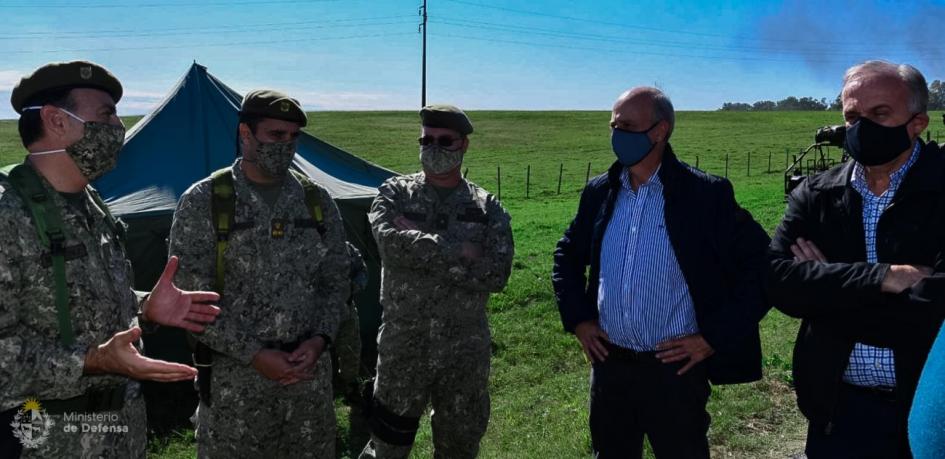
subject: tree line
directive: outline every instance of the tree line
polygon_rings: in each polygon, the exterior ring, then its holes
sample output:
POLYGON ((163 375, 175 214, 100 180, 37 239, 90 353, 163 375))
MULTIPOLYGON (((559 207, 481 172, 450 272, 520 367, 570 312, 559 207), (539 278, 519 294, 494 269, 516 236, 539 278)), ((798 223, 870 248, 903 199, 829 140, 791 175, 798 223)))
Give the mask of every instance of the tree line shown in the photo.
MULTIPOLYGON (((842 110, 842 105, 839 93, 834 100, 828 102, 827 98, 799 97, 791 96, 777 101, 767 100, 757 101, 751 104, 742 102, 725 102, 719 110, 724 111, 807 111, 842 110)), ((945 110, 945 82, 935 79, 929 86, 929 110, 945 110)))

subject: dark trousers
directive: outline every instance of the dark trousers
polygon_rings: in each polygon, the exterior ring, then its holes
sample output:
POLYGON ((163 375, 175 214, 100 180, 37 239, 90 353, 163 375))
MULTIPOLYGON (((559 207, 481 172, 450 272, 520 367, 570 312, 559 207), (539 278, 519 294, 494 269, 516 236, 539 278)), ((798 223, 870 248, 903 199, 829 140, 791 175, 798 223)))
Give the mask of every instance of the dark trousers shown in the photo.
POLYGON ((703 364, 697 365, 681 377, 675 374, 683 365, 679 363, 663 364, 650 354, 643 354, 631 359, 618 358, 612 350, 606 362, 594 364, 591 372, 590 427, 595 458, 642 458, 644 434, 648 437, 656 458, 709 458, 709 451, 707 437, 710 417, 705 408, 711 391, 703 364))
POLYGON ((911 457, 904 442, 906 434, 902 428, 894 397, 890 394, 879 393, 842 384, 832 421, 828 424, 809 423, 806 452, 809 459, 819 459, 823 458, 838 459, 852 458, 861 459, 891 459, 911 457))

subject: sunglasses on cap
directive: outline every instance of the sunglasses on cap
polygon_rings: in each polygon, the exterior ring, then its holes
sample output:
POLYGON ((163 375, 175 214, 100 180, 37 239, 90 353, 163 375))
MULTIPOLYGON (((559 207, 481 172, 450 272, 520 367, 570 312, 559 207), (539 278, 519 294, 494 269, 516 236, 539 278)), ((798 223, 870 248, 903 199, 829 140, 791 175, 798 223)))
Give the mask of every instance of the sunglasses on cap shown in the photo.
POLYGON ((418 139, 420 146, 426 146, 431 145, 435 143, 442 147, 449 147, 461 139, 460 137, 456 137, 448 135, 444 135, 437 137, 431 135, 423 136, 418 139))

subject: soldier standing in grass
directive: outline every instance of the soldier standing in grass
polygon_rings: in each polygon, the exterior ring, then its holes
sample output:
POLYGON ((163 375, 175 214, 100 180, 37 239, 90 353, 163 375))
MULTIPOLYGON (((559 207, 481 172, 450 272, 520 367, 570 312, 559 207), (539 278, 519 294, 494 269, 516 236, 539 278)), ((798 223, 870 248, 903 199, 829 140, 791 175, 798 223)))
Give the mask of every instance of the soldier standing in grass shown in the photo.
POLYGON ((436 457, 475 458, 488 423, 490 406, 488 388, 490 364, 490 336, 486 308, 490 292, 502 291, 510 274, 514 250, 509 215, 494 196, 462 177, 460 170, 473 128, 465 113, 453 106, 435 105, 421 109, 420 161, 424 171, 415 174, 393 177, 382 184, 368 216, 382 257, 382 322, 378 339, 378 362, 371 417, 372 438, 361 454, 361 458, 408 458, 422 413, 431 401, 433 440, 436 457))
POLYGON ((195 184, 183 194, 176 210, 170 236, 170 253, 182 259, 178 280, 184 285, 216 290, 222 294, 220 320, 196 338, 195 362, 199 365, 198 386, 201 396, 197 417, 198 457, 334 457, 336 423, 332 395, 332 367, 327 349, 337 331, 342 309, 349 293, 348 263, 343 226, 338 209, 327 192, 304 176, 290 171, 299 132, 308 119, 296 100, 276 91, 262 90, 248 93, 242 102, 238 134, 241 156, 234 164, 195 184))
POLYGON ((107 69, 90 62, 48 63, 20 80, 10 96, 14 110, 20 114, 19 133, 28 155, 23 163, 0 172, 0 382, 0 457, 144 457, 146 448, 146 409, 137 380, 171 381, 192 380, 197 371, 189 366, 149 359, 139 354, 141 326, 163 324, 198 332, 220 312, 208 303, 220 299, 214 292, 182 292, 171 283, 178 261, 172 258, 151 294, 132 291, 132 270, 122 245, 123 224, 114 219, 90 183, 113 168, 124 140, 124 127, 114 107, 123 94, 121 84, 107 69), (65 421, 65 416, 95 416, 105 422, 65 421))

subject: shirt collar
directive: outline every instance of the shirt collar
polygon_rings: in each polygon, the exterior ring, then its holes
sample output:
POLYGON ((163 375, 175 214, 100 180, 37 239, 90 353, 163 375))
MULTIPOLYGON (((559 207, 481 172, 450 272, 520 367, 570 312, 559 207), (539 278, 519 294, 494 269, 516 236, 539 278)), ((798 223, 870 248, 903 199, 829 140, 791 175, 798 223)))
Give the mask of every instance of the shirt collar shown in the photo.
MULTIPOLYGON (((659 172, 663 164, 660 164, 647 181, 639 186, 642 188, 653 188, 658 189, 662 187, 662 184, 659 176, 659 172)), ((630 175, 628 167, 623 167, 620 177, 622 188, 632 193, 634 192, 632 188, 630 175)))
MULTIPOLYGON (((908 160, 898 169, 890 175, 890 183, 886 193, 894 194, 898 188, 907 172, 916 161, 919 155, 921 148, 921 143, 917 141, 908 160)), ((855 162, 853 169, 851 183, 856 190, 862 195, 866 193, 872 194, 867 185, 865 174, 865 169, 862 164, 855 162)))

